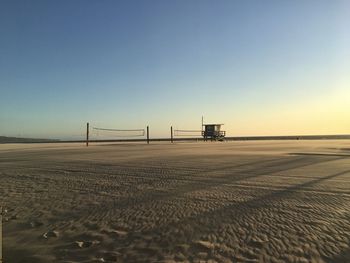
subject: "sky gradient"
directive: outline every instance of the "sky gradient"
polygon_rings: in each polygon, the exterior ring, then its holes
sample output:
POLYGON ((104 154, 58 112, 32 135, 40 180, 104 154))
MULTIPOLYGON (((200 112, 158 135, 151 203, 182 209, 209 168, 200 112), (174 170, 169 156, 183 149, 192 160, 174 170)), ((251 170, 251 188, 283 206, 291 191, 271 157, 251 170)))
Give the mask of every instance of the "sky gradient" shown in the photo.
POLYGON ((39 1, 19 1, 13 0, 0 2, 0 135, 11 136, 56 138, 78 138, 84 134, 86 121, 95 126, 110 128, 143 128, 150 124, 152 137, 167 137, 170 125, 183 129, 200 129, 202 114, 207 122, 224 123, 228 136, 261 135, 350 134, 350 1, 300 1, 208 1, 204 0, 100 1, 39 1))

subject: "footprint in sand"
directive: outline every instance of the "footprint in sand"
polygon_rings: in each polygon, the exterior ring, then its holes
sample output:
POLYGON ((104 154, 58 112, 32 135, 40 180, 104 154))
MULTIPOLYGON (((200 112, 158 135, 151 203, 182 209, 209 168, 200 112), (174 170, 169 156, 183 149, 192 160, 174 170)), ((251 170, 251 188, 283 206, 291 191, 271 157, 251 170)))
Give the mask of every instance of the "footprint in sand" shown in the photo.
POLYGON ((128 234, 128 232, 120 230, 113 230, 109 232, 117 236, 118 237, 126 237, 128 234))
POLYGON ((101 258, 102 258, 108 262, 120 262, 118 261, 122 256, 122 254, 118 252, 114 251, 109 251, 111 252, 104 252, 101 258))
POLYGON ((92 246, 97 245, 101 242, 97 240, 93 240, 91 241, 75 241, 74 244, 76 247, 81 248, 88 248, 92 246))
POLYGON ((128 234, 128 232, 121 230, 103 230, 102 232, 111 236, 119 238, 125 238, 128 234))
POLYGON ((55 238, 59 237, 59 232, 54 230, 52 230, 45 232, 42 236, 46 239, 47 239, 51 237, 55 237, 55 238))
POLYGON ((42 222, 38 221, 31 221, 30 223, 29 221, 29 226, 32 228, 36 228, 41 226, 44 224, 42 222))
POLYGON ((196 245, 203 249, 210 250, 214 249, 215 248, 215 244, 212 243, 207 241, 200 241, 202 240, 195 242, 196 245))

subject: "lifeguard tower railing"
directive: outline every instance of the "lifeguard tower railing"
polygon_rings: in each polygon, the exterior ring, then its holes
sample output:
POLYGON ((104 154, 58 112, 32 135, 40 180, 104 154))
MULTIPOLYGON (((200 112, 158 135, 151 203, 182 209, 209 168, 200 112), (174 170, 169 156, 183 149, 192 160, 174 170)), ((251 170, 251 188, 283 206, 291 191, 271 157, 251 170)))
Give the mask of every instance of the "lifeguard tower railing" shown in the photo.
POLYGON ((202 136, 205 137, 214 137, 212 138, 225 137, 226 135, 226 131, 204 131, 206 130, 202 131, 202 136))

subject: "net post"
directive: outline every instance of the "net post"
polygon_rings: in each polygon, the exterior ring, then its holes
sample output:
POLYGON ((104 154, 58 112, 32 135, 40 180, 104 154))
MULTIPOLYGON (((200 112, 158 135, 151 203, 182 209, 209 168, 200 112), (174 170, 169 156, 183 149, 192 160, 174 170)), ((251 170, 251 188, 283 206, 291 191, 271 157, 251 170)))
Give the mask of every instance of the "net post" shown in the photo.
POLYGON ((149 126, 147 126, 147 144, 149 144, 149 126))
POLYGON ((173 143, 173 127, 171 125, 171 143, 173 143))
POLYGON ((86 145, 88 148, 89 144, 89 122, 87 122, 86 138, 86 145))

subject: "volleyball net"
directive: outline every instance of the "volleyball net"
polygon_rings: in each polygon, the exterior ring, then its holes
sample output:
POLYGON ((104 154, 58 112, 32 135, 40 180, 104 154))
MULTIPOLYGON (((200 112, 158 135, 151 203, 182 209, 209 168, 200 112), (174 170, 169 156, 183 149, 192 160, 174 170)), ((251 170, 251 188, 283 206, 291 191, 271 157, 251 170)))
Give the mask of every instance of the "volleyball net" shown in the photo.
POLYGON ((90 134, 90 138, 91 140, 108 139, 129 138, 140 137, 144 137, 146 133, 145 129, 120 129, 106 128, 92 127, 91 130, 90 134))
POLYGON ((142 128, 136 129, 118 129, 114 128, 94 127, 90 127, 88 122, 87 124, 86 135, 86 145, 88 146, 89 142, 101 142, 112 141, 135 140, 139 141, 146 140, 148 144, 149 142, 149 129, 148 125, 146 129, 142 128))

